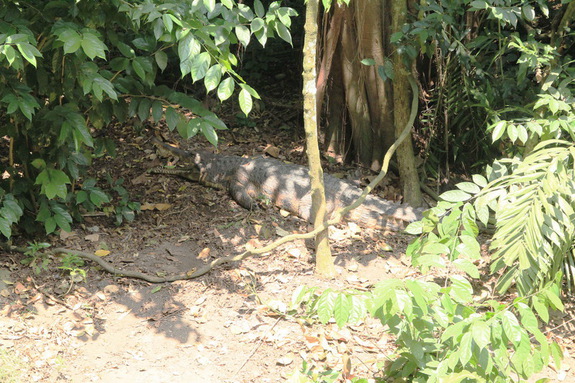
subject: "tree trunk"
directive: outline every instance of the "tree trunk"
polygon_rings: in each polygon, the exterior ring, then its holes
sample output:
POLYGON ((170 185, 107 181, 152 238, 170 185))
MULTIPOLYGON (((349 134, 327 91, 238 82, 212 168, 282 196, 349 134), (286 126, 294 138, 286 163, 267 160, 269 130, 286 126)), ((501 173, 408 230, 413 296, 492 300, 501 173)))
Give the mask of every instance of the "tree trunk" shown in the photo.
MULTIPOLYGON (((398 162, 401 184, 404 201, 413 206, 421 206, 423 201, 421 190, 419 184, 419 178, 415 162, 411 137, 409 135, 398 148, 396 154, 398 162)), ((411 104, 409 92, 408 71, 404 64, 405 58, 396 50, 393 55, 393 60, 395 75, 393 82, 393 95, 394 117, 396 137, 400 135, 409 119, 411 104)), ((392 33, 399 32, 407 19, 407 0, 392 0, 392 33)))
MULTIPOLYGON (((400 73, 401 58, 395 57, 393 61, 397 74, 394 81, 384 81, 377 72, 390 59, 396 48, 389 42, 392 31, 400 30, 406 19, 407 7, 407 0, 403 0, 401 7, 396 10, 398 0, 364 0, 351 2, 349 7, 344 5, 333 5, 332 11, 323 19, 324 25, 322 37, 322 58, 318 83, 322 120, 326 128, 326 140, 323 145, 329 151, 333 151, 347 159, 353 159, 374 170, 379 170, 384 154, 395 140, 396 129, 401 130, 405 125, 409 111, 409 86, 406 79, 407 72, 400 73), (365 59, 372 59, 376 65, 364 65, 361 61, 365 59)), ((397 151, 401 182, 405 201, 418 207, 422 202, 411 139, 408 139, 397 151)))
MULTIPOLYGON (((306 141, 312 197, 312 215, 316 229, 326 221, 326 201, 325 197, 323 171, 321 165, 317 130, 318 126, 317 121, 316 80, 316 53, 318 30, 317 26, 318 14, 318 0, 308 0, 306 8, 305 34, 303 54, 303 70, 304 126, 306 134, 306 141)), ((333 277, 336 273, 329 245, 328 230, 327 228, 317 234, 315 238, 316 252, 316 273, 324 277, 333 277)))

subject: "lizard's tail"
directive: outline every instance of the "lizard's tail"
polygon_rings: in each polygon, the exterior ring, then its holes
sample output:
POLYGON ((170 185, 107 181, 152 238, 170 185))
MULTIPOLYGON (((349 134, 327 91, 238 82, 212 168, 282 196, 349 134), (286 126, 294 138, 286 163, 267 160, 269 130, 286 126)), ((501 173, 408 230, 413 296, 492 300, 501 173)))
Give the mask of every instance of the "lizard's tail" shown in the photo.
POLYGON ((152 140, 153 144, 158 148, 166 150, 175 155, 183 159, 183 158, 190 157, 194 156, 194 154, 173 146, 167 144, 161 141, 155 137, 153 137, 152 140))

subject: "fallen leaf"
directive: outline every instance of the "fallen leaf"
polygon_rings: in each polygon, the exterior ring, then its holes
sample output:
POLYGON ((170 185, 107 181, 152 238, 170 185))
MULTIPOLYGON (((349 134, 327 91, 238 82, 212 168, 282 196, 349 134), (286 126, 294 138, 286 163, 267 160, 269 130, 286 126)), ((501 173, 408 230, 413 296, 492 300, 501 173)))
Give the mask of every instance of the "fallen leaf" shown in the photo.
POLYGON ((277 158, 279 157, 281 151, 280 150, 278 147, 272 145, 268 145, 264 150, 264 152, 272 157, 277 158))
POLYGON ((278 365, 285 366, 290 365, 293 361, 293 356, 289 354, 285 356, 278 359, 277 362, 278 365))
POLYGON ((281 237, 284 237, 290 234, 289 232, 279 227, 276 227, 276 234, 281 237))
POLYGON ((104 257, 110 254, 110 251, 108 250, 98 249, 100 250, 96 250, 94 254, 97 256, 102 257, 104 257))
POLYGON ((132 179, 131 183, 134 185, 136 185, 144 183, 148 180, 148 173, 144 173, 139 176, 133 179, 132 179))
POLYGON ((98 234, 89 234, 91 235, 87 235, 84 237, 86 241, 87 240, 92 242, 96 242, 100 240, 99 239, 100 235, 98 234))
POLYGON ((290 215, 291 214, 290 212, 283 209, 280 209, 280 215, 285 218, 286 217, 290 215))
POLYGON ((171 204, 163 203, 145 203, 139 208, 142 210, 155 210, 162 211, 170 209, 172 206, 171 204))
POLYGON ((61 230, 60 233, 60 238, 61 240, 65 240, 76 235, 77 234, 73 231, 67 232, 63 230, 61 230))
POLYGON ((197 257, 199 259, 204 260, 209 258, 210 256, 211 249, 209 248, 205 248, 201 250, 197 257))
POLYGON ((378 248, 382 251, 389 252, 393 251, 393 249, 390 245, 385 242, 379 242, 378 244, 378 248))

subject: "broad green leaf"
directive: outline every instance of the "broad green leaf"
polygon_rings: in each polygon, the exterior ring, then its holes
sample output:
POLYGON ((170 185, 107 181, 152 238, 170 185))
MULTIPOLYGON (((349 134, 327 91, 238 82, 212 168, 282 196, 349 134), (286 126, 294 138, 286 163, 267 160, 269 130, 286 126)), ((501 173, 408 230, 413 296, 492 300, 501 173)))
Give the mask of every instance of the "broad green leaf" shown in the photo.
POLYGON ((131 62, 132 66, 132 67, 136 73, 140 78, 140 79, 145 80, 146 76, 146 72, 140 60, 137 60, 141 58, 142 57, 137 57, 131 62))
POLYGON ((518 345, 521 340, 521 331, 519 323, 516 317, 511 311, 507 310, 502 313, 501 320, 502 327, 507 338, 516 346, 518 345))
POLYGON ((532 303, 534 308, 537 312, 540 318, 546 323, 548 323, 549 319, 549 312, 547 307, 540 299, 537 295, 536 295, 532 297, 532 303))
POLYGON ((207 93, 217 88, 220 83, 222 74, 222 68, 218 63, 209 68, 205 76, 204 82, 207 93))
POLYGON ((480 190, 479 186, 474 183, 470 182, 463 182, 456 184, 456 187, 461 190, 467 192, 467 193, 476 194, 480 192, 480 190))
POLYGON ((351 311, 352 306, 351 297, 349 297, 343 293, 338 293, 335 300, 334 309, 334 316, 336 323, 340 328, 344 326, 347 322, 351 311))
POLYGON ((235 33, 237 37, 239 42, 245 47, 247 47, 250 41, 250 39, 251 33, 249 28, 243 25, 237 25, 235 28, 235 33))
POLYGON ((163 105, 162 101, 158 100, 154 100, 151 107, 152 109, 152 115, 154 122, 158 123, 161 119, 163 114, 163 105))
POLYGON ((469 200, 471 197, 471 195, 463 191, 459 190, 450 190, 440 195, 440 198, 445 201, 452 202, 463 202, 469 200))
POLYGON ((265 9, 261 1, 259 0, 254 0, 254 10, 256 14, 259 18, 263 18, 265 15, 265 9))
POLYGON ((207 72, 211 62, 211 57, 208 52, 204 52, 197 56, 193 59, 191 65, 191 75, 194 82, 204 78, 207 72))
POLYGON ((507 121, 504 120, 499 122, 493 126, 492 139, 493 142, 497 141, 503 134, 506 130, 507 125, 507 121))
POLYGON ((425 297, 424 291, 418 281, 414 280, 406 280, 406 286, 410 291, 420 310, 424 313, 422 314, 427 315, 429 310, 429 303, 425 297))
POLYGON ((472 177, 473 182, 475 182, 478 186, 482 188, 486 186, 487 185, 487 181, 485 177, 481 175, 477 174, 473 174, 472 177))
POLYGON ((181 118, 181 117, 175 109, 169 106, 166 110, 165 114, 166 122, 168 126, 169 130, 173 131, 179 122, 181 118))
POLYGON ((472 334, 468 332, 463 335, 459 344, 457 351, 453 351, 459 354, 459 359, 463 367, 465 367, 471 358, 472 354, 472 334))
POLYGON ((217 92, 218 97, 221 101, 225 101, 226 100, 232 95, 234 91, 235 83, 231 77, 229 77, 220 82, 217 92))
POLYGON ((477 268, 472 262, 466 259, 455 259, 457 260, 453 261, 453 265, 458 269, 467 273, 470 277, 475 278, 479 278, 480 276, 479 270, 477 268))
POLYGON ((245 89, 242 89, 239 94, 238 98, 240 107, 243 112, 247 117, 252 109, 253 104, 252 97, 249 92, 245 89))
POLYGON ((8 239, 10 239, 11 235, 11 223, 3 217, 0 217, 0 232, 8 239))
POLYGON ((141 121, 146 121, 148 118, 150 114, 151 102, 151 100, 147 98, 142 98, 138 106, 138 117, 139 117, 141 121))
POLYGON ((59 40, 64 43, 63 49, 65 54, 77 52, 76 51, 81 48, 82 38, 79 33, 72 29, 67 29, 59 34, 59 40))
POLYGON ((257 99, 260 99, 260 97, 256 90, 254 89, 250 86, 246 84, 242 83, 240 83, 240 87, 245 90, 248 91, 251 96, 257 99))
POLYGON ((32 45, 28 43, 20 43, 15 45, 17 46, 17 47, 20 52, 25 59, 31 64, 35 67, 37 66, 36 56, 37 57, 43 56, 42 55, 35 46, 32 45))
POLYGON ((201 127, 202 133, 211 144, 215 147, 217 147, 218 141, 218 137, 216 132, 213 126, 204 121, 201 123, 201 127))
POLYGON ((480 245, 475 237, 468 235, 461 235, 459 239, 460 239, 461 243, 457 246, 457 250, 463 255, 468 258, 473 259, 480 259, 480 245))
POLYGON ((471 332, 473 339, 477 345, 481 348, 485 348, 490 342, 491 333, 489 325, 482 320, 477 320, 471 324, 471 332))
POLYGON ((469 302, 472 300, 472 296, 473 290, 471 285, 467 279, 461 276, 456 275, 449 278, 452 282, 451 289, 449 294, 451 298, 460 303, 464 304, 469 302))
POLYGON ((522 6, 522 12, 527 21, 533 21, 535 18, 535 12, 534 8, 530 5, 528 4, 526 4, 522 6))
POLYGON ((284 24, 280 23, 276 23, 275 25, 275 29, 281 39, 293 46, 291 34, 290 34, 289 30, 284 24))
POLYGON ((105 51, 107 48, 103 42, 99 39, 97 35, 89 31, 83 32, 82 42, 81 45, 84 52, 92 61, 95 57, 99 57, 105 60, 105 51))
POLYGON ((251 23, 251 32, 254 33, 258 32, 259 31, 263 28, 264 28, 265 24, 264 20, 258 17, 259 18, 254 18, 251 23))
POLYGON ((67 191, 66 184, 71 184, 69 177, 65 173, 60 170, 50 168, 46 168, 36 177, 35 184, 41 185, 41 192, 46 195, 48 199, 52 199, 57 196, 62 198, 66 198, 67 191))
POLYGON ((333 313, 333 309, 335 305, 335 301, 337 297, 337 294, 329 289, 328 289, 322 293, 319 298, 317 302, 317 311, 318 317, 321 323, 326 324, 331 318, 333 313))
POLYGON ((168 62, 168 57, 166 53, 162 51, 157 51, 154 55, 157 64, 161 71, 163 71, 166 69, 168 62))
POLYGON ((410 223, 405 229, 404 231, 409 234, 414 235, 418 235, 423 233, 423 223, 422 221, 418 221, 416 222, 410 223))

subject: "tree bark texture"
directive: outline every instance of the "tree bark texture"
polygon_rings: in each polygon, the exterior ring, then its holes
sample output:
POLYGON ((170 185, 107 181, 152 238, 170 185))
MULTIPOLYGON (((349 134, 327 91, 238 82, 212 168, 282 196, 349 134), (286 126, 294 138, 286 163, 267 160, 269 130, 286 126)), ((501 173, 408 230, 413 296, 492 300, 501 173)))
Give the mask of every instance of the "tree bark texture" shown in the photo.
MULTIPOLYGON (((305 33, 303 55, 303 72, 304 126, 306 137, 307 152, 312 193, 312 215, 315 228, 322 225, 327 219, 323 172, 321 165, 317 129, 317 107, 316 68, 318 25, 317 27, 319 0, 308 0, 306 9, 305 33)), ((336 273, 329 245, 328 227, 317 234, 315 238, 316 252, 316 273, 324 277, 333 277, 336 273)))
MULTIPOLYGON (((404 58, 397 49, 393 55, 393 61, 395 72, 395 76, 393 82, 393 99, 395 128, 396 137, 400 135, 409 119, 411 104, 408 77, 410 68, 406 68, 404 58)), ((411 137, 407 137, 398 148, 396 153, 400 175, 400 179, 404 201, 413 206, 421 206, 423 200, 421 190, 419 184, 419 178, 415 162, 411 137)), ((407 20, 407 0, 392 0, 392 33, 399 32, 407 20)))
MULTIPOLYGON (((392 8, 393 0, 363 0, 351 2, 349 6, 334 4, 331 11, 322 20, 321 61, 319 66, 318 89, 318 106, 326 132, 324 147, 329 152, 334 152, 348 160, 355 160, 374 170, 379 170, 384 154, 394 141, 396 136, 396 128, 401 129, 404 125, 409 109, 401 105, 400 116, 396 119, 395 114, 398 107, 393 102, 409 102, 409 87, 405 79, 400 79, 400 84, 395 84, 391 81, 385 81, 378 75, 378 68, 391 58, 396 48, 388 40, 396 26, 400 28, 405 21, 406 9, 399 20, 391 21, 396 16, 392 8), (361 63, 362 59, 373 59, 377 65, 368 66, 361 63), (400 93, 397 98, 393 95, 396 91, 400 93)), ((401 176, 407 179, 403 181, 405 201, 417 205, 422 202, 412 192, 420 187, 414 187, 414 180, 418 179, 411 139, 398 150, 397 155, 401 176)), ((403 9, 407 8, 406 4, 407 0, 403 0, 403 9)))

